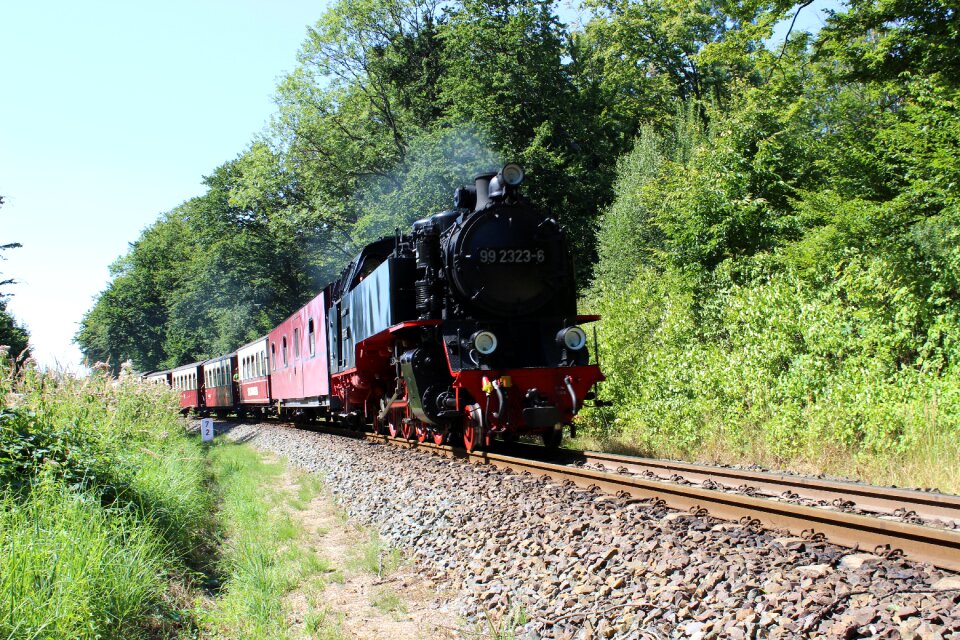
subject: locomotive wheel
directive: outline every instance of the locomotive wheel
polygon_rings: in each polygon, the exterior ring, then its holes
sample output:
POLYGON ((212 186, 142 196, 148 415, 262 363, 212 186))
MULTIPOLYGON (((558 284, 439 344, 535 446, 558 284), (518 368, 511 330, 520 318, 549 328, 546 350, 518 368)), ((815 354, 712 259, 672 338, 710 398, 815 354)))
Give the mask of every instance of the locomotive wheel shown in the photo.
POLYGON ((417 421, 415 429, 416 434, 416 438, 419 443, 425 442, 427 438, 427 428, 425 424, 419 421, 417 421))
POLYGON ((410 440, 413 434, 413 430, 411 425, 408 420, 405 419, 401 421, 400 429, 401 435, 405 440, 410 440))
POLYGON ((443 445, 447 439, 448 433, 448 428, 444 427, 440 428, 434 429, 432 434, 433 442, 437 445, 443 445))
POLYGON ((563 435, 563 425, 557 425, 551 430, 540 435, 546 448, 552 450, 559 448, 563 435))
POLYGON ((403 413, 398 410, 394 409, 388 412, 388 423, 387 425, 390 436, 396 438, 400 432, 403 418, 403 413))
POLYGON ((463 430, 464 445, 467 451, 471 453, 475 451, 483 448, 482 443, 485 439, 482 426, 479 420, 480 410, 478 405, 466 406, 463 430))

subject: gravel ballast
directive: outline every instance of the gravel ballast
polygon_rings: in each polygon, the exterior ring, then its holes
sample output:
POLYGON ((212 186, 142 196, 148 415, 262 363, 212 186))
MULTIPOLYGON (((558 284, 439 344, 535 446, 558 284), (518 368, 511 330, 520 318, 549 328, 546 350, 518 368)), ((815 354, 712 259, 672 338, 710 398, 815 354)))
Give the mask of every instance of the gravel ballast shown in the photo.
POLYGON ((705 514, 681 513, 651 502, 628 499, 414 451, 271 424, 231 425, 229 437, 288 458, 291 464, 323 475, 327 488, 354 519, 376 526, 386 541, 415 555, 421 572, 460 591, 450 608, 469 623, 502 630, 516 621, 517 638, 786 638, 805 637, 960 638, 960 577, 896 557, 852 551, 815 539, 796 538, 760 529, 753 524, 720 521, 705 514))

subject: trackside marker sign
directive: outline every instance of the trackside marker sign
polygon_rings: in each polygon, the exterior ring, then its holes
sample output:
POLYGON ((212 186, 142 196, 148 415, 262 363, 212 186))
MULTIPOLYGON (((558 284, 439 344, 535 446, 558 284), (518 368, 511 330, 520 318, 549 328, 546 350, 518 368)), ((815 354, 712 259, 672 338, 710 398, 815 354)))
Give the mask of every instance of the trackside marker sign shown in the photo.
POLYGON ((205 418, 201 420, 201 432, 202 442, 211 442, 214 438, 214 423, 212 418, 205 418))

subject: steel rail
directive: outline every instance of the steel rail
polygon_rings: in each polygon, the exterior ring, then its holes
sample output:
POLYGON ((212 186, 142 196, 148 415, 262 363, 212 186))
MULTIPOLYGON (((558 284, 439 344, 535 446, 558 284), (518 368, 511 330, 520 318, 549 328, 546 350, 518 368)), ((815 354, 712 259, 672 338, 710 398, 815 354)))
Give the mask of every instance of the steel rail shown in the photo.
MULTIPOLYGON (((711 515, 721 519, 738 521, 747 516, 767 528, 786 530, 792 535, 809 539, 812 534, 823 534, 827 540, 841 546, 872 551, 879 549, 900 550, 906 557, 953 571, 960 571, 960 530, 943 529, 785 502, 771 499, 647 478, 555 463, 542 460, 509 456, 486 452, 469 453, 455 447, 368 433, 363 435, 369 440, 420 450, 447 457, 545 476, 557 481, 569 480, 582 487, 594 486, 611 493, 624 492, 634 498, 663 500, 668 506, 679 510, 695 512, 704 509, 711 515)), ((799 478, 784 476, 793 482, 799 478)))
POLYGON ((912 511, 920 518, 927 520, 940 520, 960 524, 960 496, 922 490, 878 486, 771 472, 743 470, 692 463, 688 463, 592 452, 581 452, 563 449, 557 456, 564 461, 583 462, 624 468, 633 473, 649 472, 676 474, 689 481, 702 484, 708 480, 734 489, 746 485, 775 497, 788 490, 802 497, 829 503, 838 500, 854 502, 858 509, 888 515, 902 509, 912 511))

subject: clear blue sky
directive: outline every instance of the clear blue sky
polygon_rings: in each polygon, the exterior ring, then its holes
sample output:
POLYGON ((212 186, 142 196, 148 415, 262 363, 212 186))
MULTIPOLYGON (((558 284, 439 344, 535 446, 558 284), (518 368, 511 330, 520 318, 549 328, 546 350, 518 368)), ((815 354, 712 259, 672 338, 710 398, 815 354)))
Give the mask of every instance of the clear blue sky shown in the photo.
MULTIPOLYGON (((329 0, 173 0, 151 3, 111 0, 34 2, 7 0, 0 4, 0 194, 7 199, 0 211, 0 244, 17 241, 25 247, 5 252, 7 260, 0 263, 2 276, 18 278, 8 309, 30 329, 36 356, 42 364, 77 370, 81 357, 72 340, 82 316, 109 281, 108 267, 158 215, 203 192, 202 176, 241 152, 263 128, 275 109, 271 98, 277 79, 295 67, 295 56, 309 26, 320 17, 329 0)), ((818 30, 823 7, 837 7, 837 0, 819 0, 801 13, 798 29, 818 30)))
POLYGON ((0 193, 7 201, 0 211, 0 244, 15 241, 25 246, 5 253, 0 272, 21 282, 5 290, 14 293, 8 308, 28 326, 40 363, 77 367, 81 354, 71 340, 81 317, 108 282, 108 267, 160 214, 203 192, 201 177, 242 151, 264 126, 274 110, 272 98, 277 79, 295 66, 295 57, 308 27, 320 17, 327 3, 323 0, 169 0, 149 3, 112 0, 34 2, 6 0, 0 4, 0 193))

